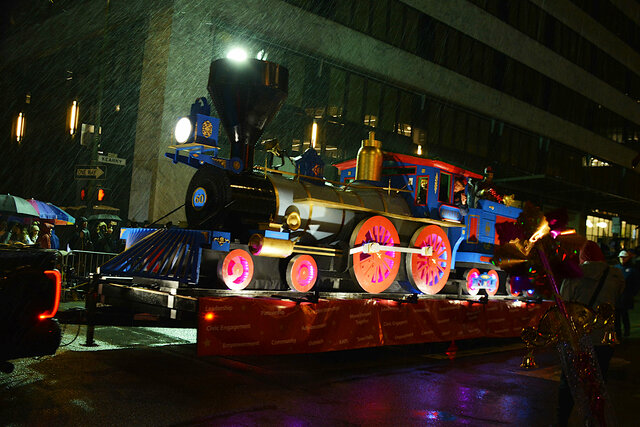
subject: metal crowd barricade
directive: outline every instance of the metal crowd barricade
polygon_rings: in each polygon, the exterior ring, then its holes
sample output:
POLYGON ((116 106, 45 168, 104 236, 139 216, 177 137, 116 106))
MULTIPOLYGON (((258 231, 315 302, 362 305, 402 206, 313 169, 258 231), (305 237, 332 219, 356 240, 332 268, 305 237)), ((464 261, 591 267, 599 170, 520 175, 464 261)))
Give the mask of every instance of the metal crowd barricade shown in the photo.
POLYGON ((69 252, 63 253, 62 260, 63 292, 66 294, 76 291, 76 295, 84 291, 83 286, 88 283, 90 274, 96 273, 98 268, 112 258, 118 254, 116 253, 101 252, 80 250, 74 250, 69 252))

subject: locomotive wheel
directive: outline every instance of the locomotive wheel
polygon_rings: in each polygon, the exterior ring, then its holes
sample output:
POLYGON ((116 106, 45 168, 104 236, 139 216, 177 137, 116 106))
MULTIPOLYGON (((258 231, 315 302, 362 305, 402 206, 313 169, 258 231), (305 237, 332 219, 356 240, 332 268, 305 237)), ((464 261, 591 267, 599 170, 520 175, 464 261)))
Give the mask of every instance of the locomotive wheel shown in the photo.
POLYGON ((254 265, 250 254, 246 251, 242 249, 235 249, 228 253, 223 260, 223 261, 218 264, 218 276, 230 290, 242 290, 246 288, 252 280, 254 271, 254 265))
POLYGON ((311 255, 296 255, 289 261, 286 272, 286 281, 290 288, 291 289, 300 292, 307 292, 311 290, 317 281, 318 271, 316 262, 311 255))
POLYGON ((491 286, 488 288, 486 290, 488 296, 494 296, 497 294, 499 287, 499 277, 496 271, 495 270, 491 270, 486 273, 491 277, 491 286))
POLYGON ((231 198, 230 183, 229 178, 224 170, 211 166, 206 166, 197 170, 191 179, 187 190, 185 202, 185 212, 189 226, 193 228, 215 228, 222 220, 221 216, 225 207, 231 198))
MULTIPOLYGON (((367 293, 380 293, 387 289, 394 281, 399 271, 401 252, 381 251, 376 253, 369 253, 359 252, 353 254, 353 273, 357 282, 367 293)), ((359 222, 352 234, 350 244, 351 248, 375 242, 385 246, 393 246, 399 242, 398 232, 389 219, 381 216, 375 216, 359 222)))
MULTIPOLYGON (((481 276, 479 270, 474 268, 468 271, 465 275, 466 293, 473 296, 477 295, 481 289, 473 283, 481 276)), ((484 273, 490 277, 490 287, 484 288, 488 296, 494 296, 497 294, 499 286, 499 276, 495 270, 491 270, 486 273, 484 273)))
POLYGON ((448 279, 451 267, 451 261, 452 253, 450 244, 446 233, 439 227, 435 225, 428 225, 418 229, 414 234, 410 243, 410 247, 421 248, 427 246, 432 247, 432 255, 428 256, 423 256, 419 254, 412 254, 406 257, 407 274, 412 285, 425 294, 433 295, 442 290, 448 279))
POLYGON ((467 271, 465 275, 465 290, 466 294, 474 296, 478 294, 479 288, 473 283, 480 275, 479 269, 474 268, 467 271))

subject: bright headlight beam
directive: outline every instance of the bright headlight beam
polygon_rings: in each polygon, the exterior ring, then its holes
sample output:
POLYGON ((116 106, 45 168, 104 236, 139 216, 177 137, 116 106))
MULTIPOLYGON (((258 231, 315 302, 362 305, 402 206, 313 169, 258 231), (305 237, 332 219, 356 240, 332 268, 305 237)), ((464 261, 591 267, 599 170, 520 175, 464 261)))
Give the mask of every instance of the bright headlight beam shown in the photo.
POLYGON ((192 123, 188 117, 183 117, 177 122, 174 133, 176 141, 181 144, 186 142, 189 138, 191 134, 192 130, 192 123))

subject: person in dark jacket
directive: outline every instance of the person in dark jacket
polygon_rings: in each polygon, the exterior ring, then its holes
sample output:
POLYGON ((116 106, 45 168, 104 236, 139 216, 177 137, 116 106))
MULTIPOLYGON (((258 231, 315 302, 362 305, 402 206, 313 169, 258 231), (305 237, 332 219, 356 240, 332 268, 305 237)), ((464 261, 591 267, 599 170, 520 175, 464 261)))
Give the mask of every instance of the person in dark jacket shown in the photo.
POLYGON ((54 249, 60 249, 60 240, 56 234, 54 228, 52 228, 51 231, 51 248, 54 249))
POLYGON ((97 229, 97 235, 95 245, 95 251, 100 252, 110 253, 114 252, 112 245, 111 233, 108 230, 108 225, 104 222, 99 222, 97 229))
POLYGON ((91 240, 90 233, 87 227, 89 223, 85 217, 80 217, 76 223, 76 228, 67 245, 73 250, 84 250, 89 251, 93 249, 93 244, 91 240))
POLYGON ((618 255, 619 262, 616 266, 623 274, 625 281, 625 286, 622 293, 616 302, 616 319, 615 324, 616 328, 616 332, 619 337, 628 337, 630 334, 630 327, 629 310, 634 307, 634 298, 637 293, 640 286, 640 277, 638 272, 632 263, 633 255, 630 250, 621 250, 618 255))

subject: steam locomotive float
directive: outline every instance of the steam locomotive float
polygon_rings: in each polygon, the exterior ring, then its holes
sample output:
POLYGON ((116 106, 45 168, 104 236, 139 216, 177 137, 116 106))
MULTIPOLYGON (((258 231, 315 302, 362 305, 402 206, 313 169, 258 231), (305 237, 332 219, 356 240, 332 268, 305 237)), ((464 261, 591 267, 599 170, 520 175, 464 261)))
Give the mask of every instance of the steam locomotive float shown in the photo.
MULTIPOLYGON (((108 275, 134 275, 161 278, 170 287, 227 289, 244 292, 255 290, 307 292, 352 292, 363 294, 396 293, 433 295, 440 293, 495 296, 500 289, 505 293, 506 274, 490 263, 496 238, 495 224, 506 221, 515 221, 521 210, 487 200, 478 200, 476 207, 462 207, 455 202, 469 185, 469 178, 480 180, 482 176, 446 163, 413 156, 383 152, 373 132, 363 141, 357 158, 334 165, 340 170, 340 182, 331 182, 323 178, 323 162, 312 147, 295 160, 295 174, 272 167, 254 167, 254 149, 266 126, 281 107, 287 95, 288 70, 278 64, 254 59, 241 63, 220 58, 211 64, 208 89, 220 119, 209 116, 205 105, 194 104, 191 116, 182 120, 176 130, 176 138, 180 143, 170 147, 167 157, 197 169, 187 189, 185 207, 189 230, 129 230, 127 251, 103 266, 101 272, 108 275), (220 121, 231 142, 229 159, 220 157, 217 136, 220 121)), ((258 144, 273 154, 284 156, 275 139, 258 144)))

